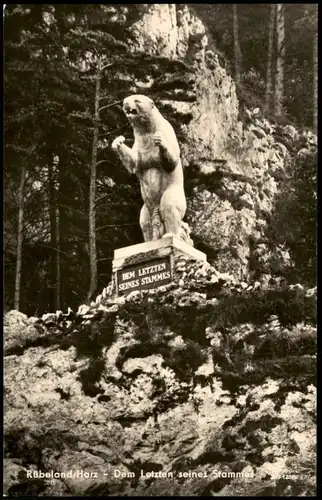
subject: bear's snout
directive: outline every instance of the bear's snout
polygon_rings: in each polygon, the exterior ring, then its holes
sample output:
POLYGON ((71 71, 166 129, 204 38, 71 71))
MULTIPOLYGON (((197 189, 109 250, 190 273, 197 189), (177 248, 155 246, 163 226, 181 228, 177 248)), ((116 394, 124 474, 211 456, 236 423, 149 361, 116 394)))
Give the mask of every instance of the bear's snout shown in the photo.
POLYGON ((128 115, 136 115, 138 113, 137 108, 128 103, 124 103, 124 104, 123 108, 125 113, 128 115))

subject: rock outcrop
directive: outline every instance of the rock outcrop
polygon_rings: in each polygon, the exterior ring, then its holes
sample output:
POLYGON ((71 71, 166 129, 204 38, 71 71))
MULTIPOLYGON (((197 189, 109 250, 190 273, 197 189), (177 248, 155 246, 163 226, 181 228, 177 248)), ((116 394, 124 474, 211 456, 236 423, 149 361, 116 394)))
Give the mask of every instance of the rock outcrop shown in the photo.
POLYGON ((116 297, 110 287, 89 306, 82 305, 77 312, 48 314, 37 320, 12 310, 5 318, 5 409, 4 413, 5 455, 5 493, 9 495, 162 495, 262 495, 310 495, 315 493, 315 378, 316 324, 315 289, 309 290, 299 286, 271 286, 265 290, 259 283, 237 282, 232 276, 220 273, 208 264, 177 257, 174 282, 158 289, 116 297))

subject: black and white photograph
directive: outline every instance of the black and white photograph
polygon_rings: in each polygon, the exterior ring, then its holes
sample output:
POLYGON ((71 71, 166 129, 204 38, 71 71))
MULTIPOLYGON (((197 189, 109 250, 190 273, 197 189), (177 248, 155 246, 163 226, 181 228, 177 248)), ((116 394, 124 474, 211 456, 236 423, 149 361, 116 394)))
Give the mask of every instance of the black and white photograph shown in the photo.
POLYGON ((3 495, 10 498, 65 497, 179 497, 316 496, 317 368, 317 219, 318 3, 270 4, 126 4, 3 4, 3 163, 3 495))

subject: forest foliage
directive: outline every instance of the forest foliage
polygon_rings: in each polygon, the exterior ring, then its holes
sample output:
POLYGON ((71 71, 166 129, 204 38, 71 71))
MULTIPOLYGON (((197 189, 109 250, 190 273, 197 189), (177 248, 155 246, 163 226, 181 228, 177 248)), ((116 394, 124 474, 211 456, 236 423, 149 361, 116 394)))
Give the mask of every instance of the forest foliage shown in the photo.
MULTIPOLYGON (((79 305, 88 295, 90 276, 89 216, 90 180, 93 169, 93 139, 95 126, 98 132, 97 137, 95 195, 97 292, 109 283, 114 249, 141 241, 141 234, 138 222, 141 201, 138 182, 123 169, 109 148, 112 140, 119 134, 131 139, 131 130, 123 115, 120 103, 125 96, 141 90, 132 81, 147 82, 150 76, 154 77, 153 99, 167 94, 175 88, 186 92, 193 75, 185 63, 131 52, 128 26, 140 16, 146 5, 112 4, 11 4, 6 6, 4 18, 4 103, 5 160, 4 179, 5 201, 4 210, 5 308, 15 307, 31 315, 79 305), (97 79, 97 62, 99 58, 105 68, 100 77, 99 116, 95 122, 95 90, 97 79)), ((312 127, 314 104, 312 95, 313 64, 312 37, 314 26, 309 29, 304 21, 315 17, 302 5, 286 6, 286 53, 283 113, 294 125, 312 127)), ((240 70, 239 97, 253 104, 264 102, 267 59, 268 5, 238 5, 238 31, 240 39, 240 70)), ((228 69, 234 57, 232 33, 232 12, 223 5, 198 4, 193 7, 206 24, 211 39, 223 56, 228 69)))

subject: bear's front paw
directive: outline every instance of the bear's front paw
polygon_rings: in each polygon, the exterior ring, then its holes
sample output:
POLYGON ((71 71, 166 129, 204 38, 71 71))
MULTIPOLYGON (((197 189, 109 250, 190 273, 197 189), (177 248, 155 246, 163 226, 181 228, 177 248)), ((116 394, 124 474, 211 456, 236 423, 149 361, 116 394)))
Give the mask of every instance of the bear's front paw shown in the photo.
POLYGON ((153 140, 155 144, 155 145, 163 147, 165 147, 165 140, 163 136, 160 132, 156 132, 153 136, 153 140))
POLYGON ((125 141, 125 137, 124 136, 120 136, 115 139, 114 140, 111 146, 113 150, 118 150, 120 147, 125 141))

